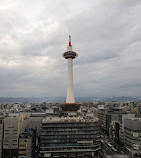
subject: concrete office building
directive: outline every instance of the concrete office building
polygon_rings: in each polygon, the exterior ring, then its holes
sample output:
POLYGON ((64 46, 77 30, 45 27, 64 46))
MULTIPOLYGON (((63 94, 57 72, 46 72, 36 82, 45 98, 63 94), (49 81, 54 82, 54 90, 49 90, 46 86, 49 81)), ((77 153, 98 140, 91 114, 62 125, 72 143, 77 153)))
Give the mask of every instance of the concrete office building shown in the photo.
POLYGON ((3 135, 3 121, 4 117, 2 116, 0 116, 0 158, 2 158, 2 149, 3 135))
POLYGON ((124 123, 125 119, 131 118, 135 118, 135 114, 123 114, 122 117, 122 119, 120 123, 119 136, 119 137, 121 144, 124 144, 124 136, 125 138, 124 133, 124 123))
POLYGON ((122 122, 121 121, 123 113, 124 114, 125 114, 127 113, 122 110, 117 108, 113 108, 108 110, 107 109, 106 116, 106 133, 113 138, 115 138, 116 127, 116 123, 122 122))
POLYGON ((98 117, 100 122, 100 126, 102 130, 106 131, 106 110, 104 108, 100 108, 99 110, 98 108, 98 117))
POLYGON ((2 108, 2 104, 0 102, 0 111, 2 108))
POLYGON ((47 117, 43 120, 41 129, 40 144, 40 149, 41 157, 63 157, 63 156, 68 158, 73 156, 74 157, 82 157, 86 156, 91 157, 100 149, 100 145, 99 134, 100 136, 99 122, 97 118, 88 119, 79 116, 65 117, 61 116, 63 117, 47 117))
POLYGON ((26 130, 24 129, 27 128, 29 121, 29 115, 27 114, 14 113, 16 114, 11 114, 7 117, 4 120, 4 132, 3 145, 4 157, 7 158, 13 158, 13 157, 17 158, 18 156, 18 143, 19 135, 26 130))
POLYGON ((38 135, 41 129, 41 123, 44 117, 45 117, 45 113, 41 113, 37 112, 39 113, 35 112, 37 113, 31 113, 29 120, 29 128, 32 129, 36 129, 37 133, 38 135))
POLYGON ((138 107, 137 108, 137 117, 141 117, 141 106, 140 106, 138 107))
POLYGON ((132 156, 136 154, 140 155, 141 157, 141 118, 128 118, 130 119, 125 119, 124 124, 125 141, 125 145, 127 149, 131 152, 132 156))

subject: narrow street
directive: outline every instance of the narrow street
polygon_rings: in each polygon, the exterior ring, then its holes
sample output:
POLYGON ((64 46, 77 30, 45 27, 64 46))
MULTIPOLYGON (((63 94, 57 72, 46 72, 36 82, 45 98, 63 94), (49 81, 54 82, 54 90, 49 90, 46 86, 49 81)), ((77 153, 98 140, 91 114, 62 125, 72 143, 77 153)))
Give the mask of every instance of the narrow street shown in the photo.
POLYGON ((102 142, 101 140, 102 146, 102 151, 101 149, 102 154, 101 155, 103 154, 104 157, 107 157, 108 155, 112 156, 116 158, 116 157, 120 157, 115 155, 125 155, 125 157, 131 158, 130 153, 126 150, 123 151, 123 147, 122 147, 115 142, 112 138, 108 137, 107 136, 106 134, 102 133, 101 132, 102 142))

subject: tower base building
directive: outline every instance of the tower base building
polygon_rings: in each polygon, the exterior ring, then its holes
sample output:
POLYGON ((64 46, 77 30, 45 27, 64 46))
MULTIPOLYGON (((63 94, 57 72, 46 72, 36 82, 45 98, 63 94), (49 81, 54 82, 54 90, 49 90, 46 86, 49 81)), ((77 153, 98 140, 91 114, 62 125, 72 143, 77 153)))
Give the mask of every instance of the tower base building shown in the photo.
POLYGON ((40 157, 44 158, 47 157, 53 157, 51 158, 58 157, 64 157, 68 158, 70 157, 74 157, 78 158, 79 157, 83 157, 87 156, 88 157, 92 157, 100 150, 101 146, 99 138, 100 133, 99 127, 99 123, 98 119, 94 118, 90 119, 87 119, 81 116, 77 116, 77 112, 75 117, 74 115, 74 111, 71 116, 65 117, 64 116, 58 117, 47 117, 43 120, 41 128, 40 143, 40 157))

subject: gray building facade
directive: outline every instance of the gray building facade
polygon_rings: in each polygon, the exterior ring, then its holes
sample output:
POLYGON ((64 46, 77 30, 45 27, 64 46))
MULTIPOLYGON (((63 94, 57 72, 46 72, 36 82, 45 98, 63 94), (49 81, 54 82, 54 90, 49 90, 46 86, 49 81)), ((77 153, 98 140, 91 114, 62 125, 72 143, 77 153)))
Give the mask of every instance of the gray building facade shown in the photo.
POLYGON ((76 116, 78 117, 57 117, 51 118, 47 117, 43 120, 41 128, 40 143, 40 150, 41 156, 42 158, 47 157, 73 157, 71 156, 78 157, 86 156, 90 157, 101 148, 101 146, 99 138, 100 133, 99 132, 100 128, 98 119, 86 119, 82 117, 76 116))
POLYGON ((3 121, 4 117, 2 116, 0 116, 0 158, 2 158, 2 149, 3 149, 2 145, 3 139, 3 121))
POLYGON ((125 119, 124 125, 125 143, 126 148, 131 152, 132 156, 136 154, 141 154, 141 118, 132 118, 128 119, 125 119))

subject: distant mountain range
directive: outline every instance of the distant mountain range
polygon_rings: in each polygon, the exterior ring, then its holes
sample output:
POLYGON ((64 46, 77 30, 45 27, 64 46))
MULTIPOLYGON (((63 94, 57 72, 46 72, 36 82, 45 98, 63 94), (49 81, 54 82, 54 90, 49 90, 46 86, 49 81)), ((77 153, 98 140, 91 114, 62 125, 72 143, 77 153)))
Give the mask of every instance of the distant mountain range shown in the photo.
MULTIPOLYGON (((0 97, 0 103, 40 103, 44 102, 51 103, 58 103, 65 102, 65 97, 28 97, 30 98, 22 97, 16 97, 18 98, 10 97, 0 97)), ((131 101, 135 102, 136 101, 141 101, 141 97, 127 97, 121 96, 123 97, 75 97, 75 101, 78 102, 110 102, 117 101, 122 102, 131 101)))

